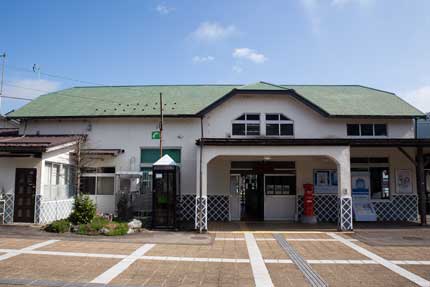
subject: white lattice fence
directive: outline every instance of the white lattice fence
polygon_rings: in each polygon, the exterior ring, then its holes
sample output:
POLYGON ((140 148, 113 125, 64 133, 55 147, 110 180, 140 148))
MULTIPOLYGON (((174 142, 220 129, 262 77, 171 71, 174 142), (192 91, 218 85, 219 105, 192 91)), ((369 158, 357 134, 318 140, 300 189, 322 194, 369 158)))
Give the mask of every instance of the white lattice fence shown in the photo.
POLYGON ((4 222, 5 223, 11 223, 13 222, 14 212, 14 194, 4 194, 5 205, 4 222))
POLYGON ((378 221, 416 221, 418 218, 418 199, 417 195, 393 195, 391 200, 386 202, 380 201, 373 203, 377 214, 378 221))
MULTIPOLYGON (((320 195, 314 194, 314 212, 317 217, 319 221, 332 222, 336 222, 338 218, 338 198, 337 194, 332 194, 320 195)), ((303 215, 304 209, 304 205, 303 196, 299 195, 297 199, 298 212, 299 216, 303 215)))
POLYGON ((207 230, 207 197, 203 196, 204 197, 196 197, 195 212, 196 215, 195 226, 196 229, 200 229, 207 230))
MULTIPOLYGON (((207 219, 210 221, 224 221, 229 220, 229 196, 223 195, 207 195, 207 219)), ((183 221, 195 221, 196 195, 182 195, 181 204, 181 217, 183 221)))
POLYGON ((348 231, 353 229, 353 221, 352 202, 352 198, 350 197, 342 197, 344 198, 340 198, 338 202, 339 202, 338 226, 338 230, 344 231, 348 231))
POLYGON ((68 217, 72 211, 74 199, 73 198, 64 200, 50 201, 43 201, 42 197, 38 201, 36 197, 36 222, 40 224, 46 224, 59 219, 63 219, 68 217))

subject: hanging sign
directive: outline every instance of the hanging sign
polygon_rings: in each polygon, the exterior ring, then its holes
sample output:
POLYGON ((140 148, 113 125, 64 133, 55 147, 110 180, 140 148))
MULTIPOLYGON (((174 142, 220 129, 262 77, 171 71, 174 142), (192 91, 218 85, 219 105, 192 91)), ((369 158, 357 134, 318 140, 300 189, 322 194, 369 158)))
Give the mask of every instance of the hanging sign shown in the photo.
POLYGON ((152 130, 151 139, 155 140, 159 140, 160 138, 160 131, 153 131, 152 130))

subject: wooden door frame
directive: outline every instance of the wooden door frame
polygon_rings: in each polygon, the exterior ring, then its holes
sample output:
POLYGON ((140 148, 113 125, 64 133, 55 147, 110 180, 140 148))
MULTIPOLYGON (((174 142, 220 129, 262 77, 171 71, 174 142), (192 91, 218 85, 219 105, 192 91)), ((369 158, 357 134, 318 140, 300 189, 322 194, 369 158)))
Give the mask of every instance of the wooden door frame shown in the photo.
POLYGON ((34 223, 35 219, 35 214, 36 206, 35 208, 36 200, 36 196, 37 172, 37 168, 15 168, 15 175, 14 196, 14 205, 13 222, 34 223), (34 196, 32 200, 32 205, 31 220, 29 221, 20 221, 16 220, 17 216, 16 209, 16 202, 17 198, 16 194, 17 194, 18 177, 17 175, 19 170, 22 171, 35 171, 34 176, 34 186, 35 184, 34 191, 34 196))

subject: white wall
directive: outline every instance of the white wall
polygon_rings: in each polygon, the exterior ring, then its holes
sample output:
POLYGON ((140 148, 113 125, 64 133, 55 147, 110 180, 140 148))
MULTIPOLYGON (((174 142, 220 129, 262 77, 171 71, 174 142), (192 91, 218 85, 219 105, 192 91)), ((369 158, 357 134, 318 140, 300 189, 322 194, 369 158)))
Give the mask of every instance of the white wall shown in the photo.
POLYGON ((16 168, 37 168, 36 187, 36 193, 39 194, 40 192, 40 185, 42 177, 41 176, 41 159, 35 158, 0 158, 0 192, 9 193, 14 193, 15 189, 15 182, 16 168))
MULTIPOLYGON (((95 156, 91 162, 91 165, 98 166, 115 166, 117 171, 140 171, 140 154, 141 148, 159 148, 159 140, 151 140, 151 132, 158 129, 158 124, 159 120, 155 118, 118 118, 116 119, 67 120, 49 120, 29 121, 26 132, 29 134, 34 134, 38 132, 41 134, 88 134, 87 142, 84 148, 99 149, 123 149, 126 151, 115 158, 95 156)), ((196 118, 165 118, 164 123, 164 127, 163 140, 165 148, 181 148, 181 192, 184 194, 195 194, 196 190, 195 184, 196 156, 197 147, 195 143, 196 139, 200 138, 200 119, 196 118)))
MULTIPOLYGON (((367 119, 344 119, 326 118, 297 100, 291 97, 284 95, 236 95, 208 113, 205 117, 204 123, 205 131, 205 137, 219 137, 224 138, 231 135, 231 125, 233 120, 244 113, 281 113, 294 121, 294 130, 295 138, 342 138, 346 137, 346 123, 387 123, 388 136, 394 138, 414 138, 414 124, 412 119, 375 119, 371 120, 367 119)), ((263 124, 261 128, 265 128, 263 124)), ((262 121, 265 118, 261 117, 262 121)))

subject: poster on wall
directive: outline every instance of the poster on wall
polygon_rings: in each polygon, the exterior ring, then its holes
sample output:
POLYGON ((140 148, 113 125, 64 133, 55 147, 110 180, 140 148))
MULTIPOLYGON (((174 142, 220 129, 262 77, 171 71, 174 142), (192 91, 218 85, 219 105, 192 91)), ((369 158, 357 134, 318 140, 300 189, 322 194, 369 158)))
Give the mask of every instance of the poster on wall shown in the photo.
POLYGON ((315 193, 336 193, 338 192, 337 181, 338 183, 337 176, 337 171, 335 170, 315 170, 314 173, 314 189, 315 193))
POLYGON ((369 172, 363 172, 359 171, 361 172, 352 172, 351 175, 352 197, 355 199, 367 199, 369 198, 370 182, 370 176, 369 172))
POLYGON ((404 194, 411 194, 412 192, 412 178, 411 171, 407 169, 398 169, 397 172, 396 180, 397 184, 397 193, 404 194))

